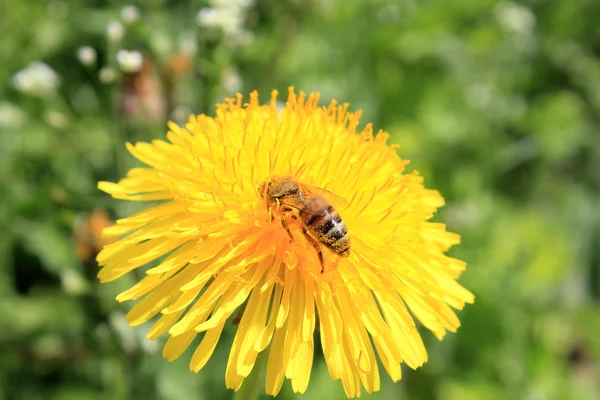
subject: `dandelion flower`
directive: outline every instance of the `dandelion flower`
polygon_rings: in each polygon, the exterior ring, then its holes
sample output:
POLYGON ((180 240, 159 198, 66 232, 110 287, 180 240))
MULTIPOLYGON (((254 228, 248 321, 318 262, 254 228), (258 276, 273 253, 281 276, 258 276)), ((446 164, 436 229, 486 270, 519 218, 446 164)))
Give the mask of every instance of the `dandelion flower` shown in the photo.
POLYGON ((179 357, 198 337, 200 341, 190 361, 190 370, 200 372, 211 356, 228 319, 239 319, 225 372, 227 388, 238 390, 251 372, 260 352, 268 352, 266 371, 266 392, 276 396, 287 377, 295 392, 304 392, 309 382, 315 350, 315 335, 319 335, 328 371, 333 379, 340 379, 348 397, 358 397, 363 386, 368 393, 380 389, 380 374, 377 358, 394 381, 401 379, 401 362, 415 369, 428 360, 426 351, 413 317, 440 339, 449 331, 453 332, 461 325, 454 311, 475 300, 472 294, 456 282, 466 263, 443 254, 460 239, 441 223, 427 222, 444 202, 438 191, 425 189, 418 173, 404 173, 408 161, 399 158, 394 146, 385 145, 388 135, 381 131, 374 136, 371 124, 357 133, 360 112, 349 113, 347 104, 318 107, 319 94, 295 94, 292 87, 284 110, 278 110, 275 91, 268 105, 260 105, 256 91, 245 105, 241 95, 217 106, 216 117, 191 116, 185 128, 170 123, 166 140, 126 145, 131 153, 148 167, 132 169, 119 183, 100 182, 99 188, 118 199, 160 202, 105 229, 104 235, 120 239, 104 248, 98 256, 100 281, 109 282, 150 263, 142 280, 118 296, 117 301, 140 300, 126 315, 130 325, 139 325, 161 314, 147 334, 150 340, 169 333, 162 355, 170 361, 179 357), (343 218, 351 239, 351 253, 345 258, 323 249, 324 272, 314 247, 301 233, 299 224, 289 226, 296 239, 292 240, 278 219, 273 221, 258 188, 273 176, 293 176, 297 181, 335 193, 331 203, 343 218))

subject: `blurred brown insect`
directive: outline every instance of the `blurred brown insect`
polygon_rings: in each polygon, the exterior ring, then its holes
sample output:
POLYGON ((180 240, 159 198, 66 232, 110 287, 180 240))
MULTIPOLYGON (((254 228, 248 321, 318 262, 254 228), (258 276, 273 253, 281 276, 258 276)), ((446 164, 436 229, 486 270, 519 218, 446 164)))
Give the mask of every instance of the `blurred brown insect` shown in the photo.
POLYGON ((124 77, 121 93, 121 98, 120 111, 124 116, 137 118, 137 117, 159 121, 166 117, 168 110, 167 99, 153 62, 149 57, 144 56, 140 70, 129 74, 124 77))
POLYGON ((76 245, 76 254, 82 261, 87 262, 92 261, 104 246, 113 242, 113 239, 102 237, 102 230, 106 227, 113 225, 113 222, 106 211, 99 209, 95 209, 82 221, 75 226, 74 237, 76 245))
POLYGON ((190 56, 183 53, 175 53, 162 65, 145 55, 141 67, 138 71, 128 74, 124 78, 121 96, 120 113, 129 118, 140 118, 161 121, 172 111, 176 87, 182 77, 191 71, 193 66, 193 60, 190 56))
POLYGON ((334 194, 325 190, 301 183, 291 177, 272 177, 263 183, 259 188, 259 193, 266 203, 270 221, 278 217, 282 225, 290 237, 290 241, 294 241, 294 237, 290 229, 290 224, 299 224, 305 237, 317 251, 321 267, 321 273, 324 273, 324 260, 320 245, 323 245, 335 254, 344 257, 350 256, 350 238, 349 233, 340 215, 329 202, 325 199, 325 195, 332 196, 345 201, 334 194))

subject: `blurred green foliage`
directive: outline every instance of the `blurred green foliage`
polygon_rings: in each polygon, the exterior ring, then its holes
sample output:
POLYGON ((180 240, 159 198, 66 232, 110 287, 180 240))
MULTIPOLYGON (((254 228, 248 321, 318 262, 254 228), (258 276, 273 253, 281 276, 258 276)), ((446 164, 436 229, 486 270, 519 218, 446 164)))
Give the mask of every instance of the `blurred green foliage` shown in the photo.
MULTIPOLYGON (((431 360, 419 371, 404 370, 403 380, 395 385, 383 376, 382 391, 367 398, 470 400, 523 399, 600 400, 600 28, 600 1, 533 0, 521 2, 491 0, 247 1, 137 1, 132 8, 110 0, 2 2, 0 16, 0 158, 2 239, 0 243, 0 399, 180 399, 233 397, 224 387, 224 370, 234 327, 229 327, 208 366, 198 375, 188 372, 189 352, 170 365, 160 355, 161 343, 145 341, 147 325, 130 329, 123 318, 129 304, 118 304, 113 298, 138 278, 132 275, 102 287, 96 280, 97 231, 107 222, 105 215, 92 209, 108 210, 115 219, 142 206, 113 201, 95 189, 98 179, 117 180, 135 161, 124 152, 123 142, 163 137, 167 119, 182 122, 190 112, 214 114, 214 103, 237 91, 261 90, 265 100, 273 87, 285 94, 289 84, 306 91, 320 91, 324 102, 333 97, 364 110, 363 119, 389 132, 400 151, 425 177, 427 186, 441 190, 448 203, 436 218, 463 236, 463 243, 450 253, 470 264, 460 281, 477 295, 477 302, 460 313, 463 327, 440 342, 424 331, 431 360)), ((340 383, 330 380, 322 358, 317 358, 306 398, 344 398, 340 383)), ((294 398, 288 383, 279 397, 294 398)))

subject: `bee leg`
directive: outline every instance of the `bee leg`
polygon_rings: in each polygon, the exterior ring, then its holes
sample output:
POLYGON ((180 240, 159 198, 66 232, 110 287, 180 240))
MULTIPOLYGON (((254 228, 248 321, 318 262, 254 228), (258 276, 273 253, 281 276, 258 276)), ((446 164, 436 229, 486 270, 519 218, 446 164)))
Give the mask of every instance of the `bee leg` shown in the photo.
POLYGON ((269 221, 267 222, 271 223, 273 221, 274 217, 272 210, 272 209, 269 205, 267 208, 269 216, 269 221))
POLYGON ((287 223, 287 221, 283 215, 281 218, 281 223, 284 228, 287 232, 290 237, 290 242, 292 242, 294 238, 289 227, 287 223))
POLYGON ((307 239, 313 246, 316 249, 321 266, 321 272, 323 275, 324 271, 324 260, 320 244, 311 236, 305 228, 303 228, 303 233, 306 237, 307 239))

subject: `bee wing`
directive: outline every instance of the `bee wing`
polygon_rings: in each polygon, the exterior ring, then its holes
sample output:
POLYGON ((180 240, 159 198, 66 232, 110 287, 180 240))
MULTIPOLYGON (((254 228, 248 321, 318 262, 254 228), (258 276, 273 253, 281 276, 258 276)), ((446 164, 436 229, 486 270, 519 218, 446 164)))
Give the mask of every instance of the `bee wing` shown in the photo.
POLYGON ((346 206, 348 205, 348 201, 340 195, 335 194, 335 193, 325 189, 304 183, 300 183, 302 191, 306 194, 317 194, 331 200, 335 205, 339 205, 346 206))
POLYGON ((295 197, 287 196, 280 199, 278 199, 279 202, 282 206, 286 206, 299 210, 303 208, 305 204, 305 201, 299 197, 295 197))

